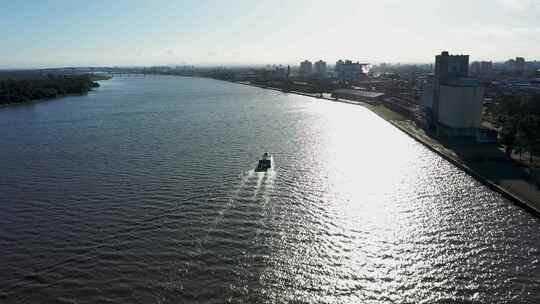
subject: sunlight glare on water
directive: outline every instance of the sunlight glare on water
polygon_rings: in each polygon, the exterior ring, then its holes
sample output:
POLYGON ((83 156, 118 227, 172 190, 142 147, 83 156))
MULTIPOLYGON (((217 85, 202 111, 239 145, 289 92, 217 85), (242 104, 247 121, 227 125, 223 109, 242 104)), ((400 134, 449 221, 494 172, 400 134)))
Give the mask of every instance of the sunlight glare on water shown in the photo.
POLYGON ((449 303, 531 303, 540 302, 540 223, 363 107, 205 79, 155 76, 118 78, 102 83, 102 88, 83 97, 73 97, 0 110, 0 168, 4 169, 0 179, 0 303, 42 303, 46 302, 109 303, 449 303), (253 172, 258 160, 266 150, 274 155, 274 168, 267 172, 253 172))

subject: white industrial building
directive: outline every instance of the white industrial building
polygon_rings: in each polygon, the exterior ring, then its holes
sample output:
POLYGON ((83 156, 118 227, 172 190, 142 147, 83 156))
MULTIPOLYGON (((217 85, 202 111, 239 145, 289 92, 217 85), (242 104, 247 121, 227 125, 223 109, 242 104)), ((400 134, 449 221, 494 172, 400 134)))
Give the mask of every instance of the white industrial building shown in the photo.
POLYGON ((439 104, 438 113, 438 120, 439 126, 446 135, 451 136, 477 136, 477 132, 481 125, 483 104, 484 88, 478 85, 475 80, 465 78, 450 82, 440 86, 439 104))
POLYGON ((437 133, 451 137, 458 136, 463 136, 478 137, 482 117, 484 88, 479 84, 477 79, 468 77, 468 55, 449 55, 448 52, 444 52, 436 56, 435 77, 426 81, 422 96, 422 102, 426 115, 427 123, 431 128, 435 129, 437 133))

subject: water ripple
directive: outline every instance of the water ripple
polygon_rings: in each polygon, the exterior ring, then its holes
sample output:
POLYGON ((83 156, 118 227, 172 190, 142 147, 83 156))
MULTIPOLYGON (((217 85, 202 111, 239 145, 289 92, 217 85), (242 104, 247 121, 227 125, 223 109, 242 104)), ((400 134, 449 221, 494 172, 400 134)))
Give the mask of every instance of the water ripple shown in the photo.
POLYGON ((316 101, 308 98, 204 79, 159 76, 113 79, 89 95, 0 110, 3 132, 0 141, 0 257, 0 303, 292 303, 540 303, 540 222, 415 142, 367 110, 356 106, 316 101), (252 170, 262 151, 273 151, 277 163, 273 172, 257 173, 252 170))

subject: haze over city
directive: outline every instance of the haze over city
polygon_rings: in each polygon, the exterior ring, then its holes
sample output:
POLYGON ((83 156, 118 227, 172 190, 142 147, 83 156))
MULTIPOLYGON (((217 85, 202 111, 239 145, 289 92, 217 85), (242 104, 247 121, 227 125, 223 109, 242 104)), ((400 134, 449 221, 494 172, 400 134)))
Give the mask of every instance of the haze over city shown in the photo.
POLYGON ((74 66, 190 64, 242 64, 297 63, 301 58, 322 59, 332 62, 340 58, 349 58, 372 63, 381 62, 432 63, 433 55, 444 49, 454 53, 471 54, 471 60, 503 61, 518 55, 535 60, 540 51, 540 2, 533 0, 507 0, 453 1, 427 0, 405 1, 394 0, 368 1, 348 0, 340 1, 260 1, 143 1, 57 1, 3 1, 0 10, 0 26, 4 29, 0 35, 3 46, 0 50, 0 68, 28 68, 74 66))

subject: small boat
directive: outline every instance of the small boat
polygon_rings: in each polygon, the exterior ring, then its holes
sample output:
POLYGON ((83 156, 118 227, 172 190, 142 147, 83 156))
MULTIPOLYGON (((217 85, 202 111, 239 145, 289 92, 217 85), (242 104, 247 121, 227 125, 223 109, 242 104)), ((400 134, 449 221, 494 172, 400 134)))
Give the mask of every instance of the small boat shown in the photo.
POLYGON ((273 158, 271 154, 267 152, 266 151, 263 155, 262 159, 260 159, 257 166, 255 170, 257 172, 265 172, 269 169, 272 168, 273 158))

